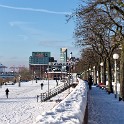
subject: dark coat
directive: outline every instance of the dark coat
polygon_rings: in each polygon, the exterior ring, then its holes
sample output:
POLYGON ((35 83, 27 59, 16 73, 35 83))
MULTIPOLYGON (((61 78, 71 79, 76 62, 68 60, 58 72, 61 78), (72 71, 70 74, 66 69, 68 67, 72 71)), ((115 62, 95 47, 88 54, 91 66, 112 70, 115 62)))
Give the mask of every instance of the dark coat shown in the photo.
POLYGON ((8 88, 5 90, 6 94, 10 93, 9 92, 9 89, 8 88))
POLYGON ((90 75, 88 79, 88 84, 91 85, 93 84, 92 80, 92 76, 90 75))

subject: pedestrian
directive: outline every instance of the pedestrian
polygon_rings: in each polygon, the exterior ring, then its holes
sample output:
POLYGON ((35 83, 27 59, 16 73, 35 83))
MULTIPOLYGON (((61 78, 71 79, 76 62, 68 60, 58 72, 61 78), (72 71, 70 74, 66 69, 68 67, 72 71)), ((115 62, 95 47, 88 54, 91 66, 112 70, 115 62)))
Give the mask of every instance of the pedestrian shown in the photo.
POLYGON ((9 91, 8 87, 5 91, 6 93, 6 97, 8 98, 9 91))
POLYGON ((41 83, 41 91, 43 88, 43 83, 41 83))
POLYGON ((91 91, 92 87, 92 83, 93 84, 92 80, 92 76, 90 75, 89 74, 88 81, 89 88, 91 91))

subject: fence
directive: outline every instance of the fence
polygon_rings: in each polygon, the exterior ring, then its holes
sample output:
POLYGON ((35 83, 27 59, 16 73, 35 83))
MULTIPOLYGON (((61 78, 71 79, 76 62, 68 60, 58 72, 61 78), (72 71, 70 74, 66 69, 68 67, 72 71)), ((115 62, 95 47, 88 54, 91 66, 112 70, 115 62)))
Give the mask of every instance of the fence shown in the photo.
POLYGON ((69 84, 71 83, 66 82, 62 85, 58 86, 55 88, 49 90, 49 92, 47 91, 38 95, 37 96, 37 103, 39 100, 40 97, 40 101, 43 102, 50 99, 51 98, 64 91, 71 87, 74 87, 78 84, 73 83, 69 84))

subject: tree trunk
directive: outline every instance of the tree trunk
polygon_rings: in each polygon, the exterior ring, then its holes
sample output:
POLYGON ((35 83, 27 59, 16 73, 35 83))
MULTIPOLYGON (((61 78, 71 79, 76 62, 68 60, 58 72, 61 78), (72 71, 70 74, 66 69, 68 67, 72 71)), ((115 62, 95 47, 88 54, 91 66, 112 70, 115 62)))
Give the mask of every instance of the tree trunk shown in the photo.
POLYGON ((110 56, 107 60, 107 64, 108 76, 108 93, 113 93, 112 80, 112 76, 111 65, 110 56))
POLYGON ((124 43, 122 46, 121 55, 120 60, 121 58, 120 63, 120 96, 122 99, 123 101, 124 99, 124 43))
POLYGON ((103 65, 104 63, 103 68, 103 82, 105 86, 106 84, 106 60, 105 58, 103 65))
POLYGON ((98 65, 98 84, 101 83, 100 72, 100 65, 98 65))

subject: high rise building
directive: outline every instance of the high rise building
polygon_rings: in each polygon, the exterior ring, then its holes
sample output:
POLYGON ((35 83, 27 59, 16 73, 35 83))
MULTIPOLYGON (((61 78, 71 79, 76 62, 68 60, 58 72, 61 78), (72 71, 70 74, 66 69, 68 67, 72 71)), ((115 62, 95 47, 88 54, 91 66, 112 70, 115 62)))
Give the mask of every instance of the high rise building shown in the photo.
POLYGON ((67 48, 60 48, 60 62, 62 63, 67 62, 67 48))

